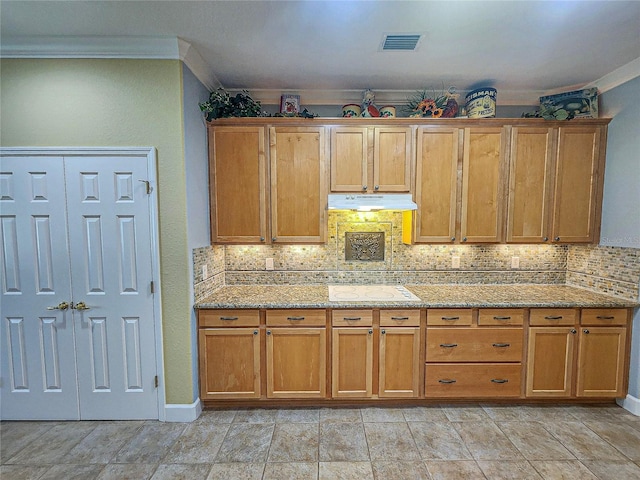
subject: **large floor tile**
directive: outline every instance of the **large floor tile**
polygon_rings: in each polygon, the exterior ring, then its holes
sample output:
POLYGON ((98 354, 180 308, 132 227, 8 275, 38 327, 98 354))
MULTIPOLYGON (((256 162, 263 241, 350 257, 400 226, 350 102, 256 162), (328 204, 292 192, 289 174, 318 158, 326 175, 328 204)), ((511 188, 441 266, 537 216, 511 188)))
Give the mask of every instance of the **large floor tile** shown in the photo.
POLYGON ((372 461, 395 461, 420 460, 420 456, 408 426, 404 421, 403 423, 364 423, 366 437, 369 449, 370 457, 372 461))
POLYGON ((449 421, 443 410, 438 406, 428 407, 409 407, 403 409, 403 414, 406 422, 442 422, 449 421))
POLYGON ((450 422, 474 422, 488 420, 489 418, 487 414, 480 405, 466 405, 463 404, 459 405, 444 405, 442 409, 450 422))
POLYGON ((372 462, 373 473, 376 480, 391 480, 395 479, 399 480, 403 479, 420 480, 430 480, 429 474, 423 462, 419 461, 403 462, 405 461, 392 461, 390 462, 372 462))
POLYGON ((327 423, 362 422, 362 416, 359 408, 322 408, 320 411, 320 422, 327 423))
POLYGON ((589 421, 582 422, 599 436, 607 441, 628 458, 634 461, 640 461, 640 431, 629 425, 617 422, 589 421))
POLYGON ((634 416, 629 412, 615 404, 587 404, 583 405, 573 405, 566 407, 572 416, 581 421, 613 421, 624 422, 634 416))
POLYGON ((275 424, 233 423, 230 427, 217 455, 216 460, 217 463, 237 462, 258 463, 266 462, 269 446, 271 442, 275 424))
POLYGON ((374 479, 372 467, 370 462, 348 462, 320 462, 318 480, 372 480, 374 479))
POLYGON ((157 468, 157 464, 147 464, 140 463, 136 464, 106 464, 96 480, 149 480, 157 468))
POLYGON ((52 428, 57 423, 49 422, 29 422, 9 421, 7 422, 0 422, 0 463, 4 463, 10 458, 17 454, 20 450, 52 428))
POLYGON ((127 442, 123 446, 119 451, 114 459, 114 463, 160 463, 161 461, 186 427, 184 424, 155 422, 146 424, 140 428, 136 434, 127 442))
POLYGON ((248 480, 261 480, 265 469, 265 463, 220 463, 218 464, 213 464, 208 477, 207 480, 233 480, 237 479, 248 480))
POLYGON ((142 426, 143 422, 107 422, 98 425, 60 460, 63 463, 90 464, 109 463, 115 456, 122 446, 133 437, 142 426))
POLYGON ((318 462, 319 436, 319 424, 315 423, 291 423, 289 424, 276 424, 271 444, 267 461, 270 462, 318 462))
POLYGON ((420 455, 423 460, 435 459, 462 460, 474 459, 464 443, 464 442, 451 422, 408 422, 409 426, 420 455))
POLYGON ((524 458, 506 436, 491 420, 484 422, 465 422, 455 423, 454 426, 475 460, 520 460, 524 458))
POLYGON ((234 418, 233 423, 275 423, 278 410, 276 409, 262 409, 258 408, 256 409, 238 410, 234 418))
POLYGON ((402 409, 396 408, 386 408, 371 407, 367 408, 362 408, 361 413, 363 422, 373 422, 377 423, 386 422, 404 422, 405 420, 402 409))
POLYGON ((206 423, 225 424, 232 423, 235 417, 237 412, 236 410, 222 409, 208 409, 203 411, 199 417, 192 423, 206 423))
POLYGON ((318 462, 288 462, 286 463, 268 463, 265 468, 264 474, 261 480, 317 480, 318 476, 318 462))
POLYGON ((478 464, 481 469, 487 478, 493 480, 542 480, 542 478, 528 461, 525 460, 521 461, 487 461, 479 460, 478 464))
POLYGON ((543 424, 535 422, 502 422, 497 425, 522 454, 527 460, 574 460, 575 458, 560 442, 543 427, 543 424))
POLYGON ((182 464, 203 463, 213 463, 226 434, 230 427, 230 424, 189 424, 185 429, 163 459, 163 463, 169 464, 176 463, 182 464))
POLYGON ((640 467, 632 462, 619 461, 593 460, 583 460, 582 462, 601 480, 625 480, 640 479, 640 467))
POLYGON ((279 409, 276 418, 276 423, 316 423, 319 421, 320 409, 305 409, 302 408, 298 409, 279 409))
POLYGON ((45 472, 43 476, 39 477, 39 480, 84 480, 96 478, 104 467, 104 465, 97 464, 89 465, 65 464, 59 464, 53 466, 45 472))
POLYGON ((581 422, 564 422, 546 423, 545 428, 549 431, 579 460, 589 459, 594 460, 623 460, 625 459, 618 451, 597 435, 581 422))
POLYGON ((14 456, 8 460, 8 463, 27 464, 33 465, 44 464, 59 464, 62 458, 96 427, 96 424, 91 422, 66 422, 54 425, 52 428, 46 430, 43 434, 34 439, 14 456))
POLYGON ((23 480, 37 480, 52 466, 41 466, 19 465, 0 465, 0 479, 23 480))
POLYGON ((479 466, 475 461, 442 461, 428 460, 424 462, 433 480, 478 480, 486 478, 479 466))
POLYGON ((320 432, 319 459, 322 462, 365 461, 370 461, 369 452, 365 435, 364 427, 362 423, 320 423, 320 432))
POLYGON ((597 477, 584 465, 579 460, 563 460, 559 461, 549 460, 535 460, 530 462, 531 464, 542 477, 546 480, 561 480, 565 479, 588 480, 597 480, 597 477))
POLYGON ((151 478, 153 480, 206 480, 211 469, 211 465, 205 464, 160 464, 151 478))

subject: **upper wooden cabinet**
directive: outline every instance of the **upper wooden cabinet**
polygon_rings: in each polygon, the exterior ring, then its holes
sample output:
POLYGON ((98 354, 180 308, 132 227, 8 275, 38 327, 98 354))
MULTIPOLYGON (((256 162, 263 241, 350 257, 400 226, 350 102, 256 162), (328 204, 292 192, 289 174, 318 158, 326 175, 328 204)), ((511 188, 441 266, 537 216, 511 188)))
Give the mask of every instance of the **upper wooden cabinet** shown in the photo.
POLYGON ((557 164, 555 168, 555 181, 553 211, 553 218, 551 233, 553 242, 574 243, 595 243, 599 238, 603 177, 602 167, 604 158, 603 146, 603 126, 568 126, 558 128, 557 164))
POLYGON ((460 234, 462 242, 473 242, 477 243, 490 242, 496 243, 503 240, 503 225, 505 201, 505 185, 507 176, 506 161, 507 157, 506 146, 507 135, 504 127, 473 127, 464 129, 464 147, 462 173, 462 204, 460 234))
POLYGON ((327 222, 326 213, 327 192, 325 155, 325 127, 271 127, 269 137, 270 144, 271 188, 271 209, 272 243, 326 243, 327 222))
POLYGON ((416 169, 415 197, 418 209, 415 214, 414 241, 421 243, 453 243, 456 239, 457 198, 458 190, 458 167, 459 145, 461 129, 455 128, 435 127, 420 127, 417 132, 416 151, 417 156, 416 169))
POLYGON ((326 215, 326 205, 328 177, 325 128, 321 126, 302 127, 226 126, 215 126, 209 125, 211 238, 213 243, 322 243, 326 241, 327 220, 326 215))
POLYGON ((390 192, 411 192, 412 141, 412 127, 407 126, 403 127, 383 126, 376 127, 358 126, 336 126, 331 128, 331 192, 356 192, 361 193, 390 192))
POLYGON ((209 152, 211 239, 212 243, 261 243, 266 241, 268 235, 267 226, 268 219, 267 212, 267 169, 265 149, 266 131, 262 126, 221 126, 209 129, 209 152))

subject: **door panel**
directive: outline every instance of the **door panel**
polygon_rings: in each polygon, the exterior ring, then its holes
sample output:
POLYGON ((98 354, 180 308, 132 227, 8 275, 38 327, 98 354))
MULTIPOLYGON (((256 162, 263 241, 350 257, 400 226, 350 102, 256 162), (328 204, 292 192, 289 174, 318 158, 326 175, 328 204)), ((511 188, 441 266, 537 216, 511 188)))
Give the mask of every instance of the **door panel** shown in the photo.
POLYGON ((63 157, 17 157, 4 156, 1 161, 0 195, 2 251, 0 257, 2 277, 2 308, 1 350, 2 394, 0 410, 2 419, 79 419, 75 366, 72 314, 69 310, 47 310, 71 299, 71 283, 67 250, 63 157))

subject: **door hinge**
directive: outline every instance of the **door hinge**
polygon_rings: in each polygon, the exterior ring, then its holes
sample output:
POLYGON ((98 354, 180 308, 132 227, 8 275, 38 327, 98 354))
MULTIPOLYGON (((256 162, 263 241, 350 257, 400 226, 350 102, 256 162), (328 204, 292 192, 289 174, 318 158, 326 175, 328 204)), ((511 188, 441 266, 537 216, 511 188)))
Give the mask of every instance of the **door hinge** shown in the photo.
POLYGON ((156 375, 154 378, 154 384, 155 388, 158 388, 159 386, 159 377, 156 375))
POLYGON ((150 293, 154 294, 155 292, 155 288, 154 281, 151 281, 150 284, 150 293))

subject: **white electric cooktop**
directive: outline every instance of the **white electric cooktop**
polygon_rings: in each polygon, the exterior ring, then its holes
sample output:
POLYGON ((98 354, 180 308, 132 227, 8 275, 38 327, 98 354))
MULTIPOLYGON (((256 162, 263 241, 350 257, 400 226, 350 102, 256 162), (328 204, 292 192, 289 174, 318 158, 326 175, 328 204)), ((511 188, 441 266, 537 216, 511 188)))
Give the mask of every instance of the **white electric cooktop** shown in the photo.
POLYGON ((404 287, 397 285, 328 285, 329 295, 329 301, 335 302, 346 301, 368 301, 372 302, 377 301, 421 301, 418 297, 404 287))

